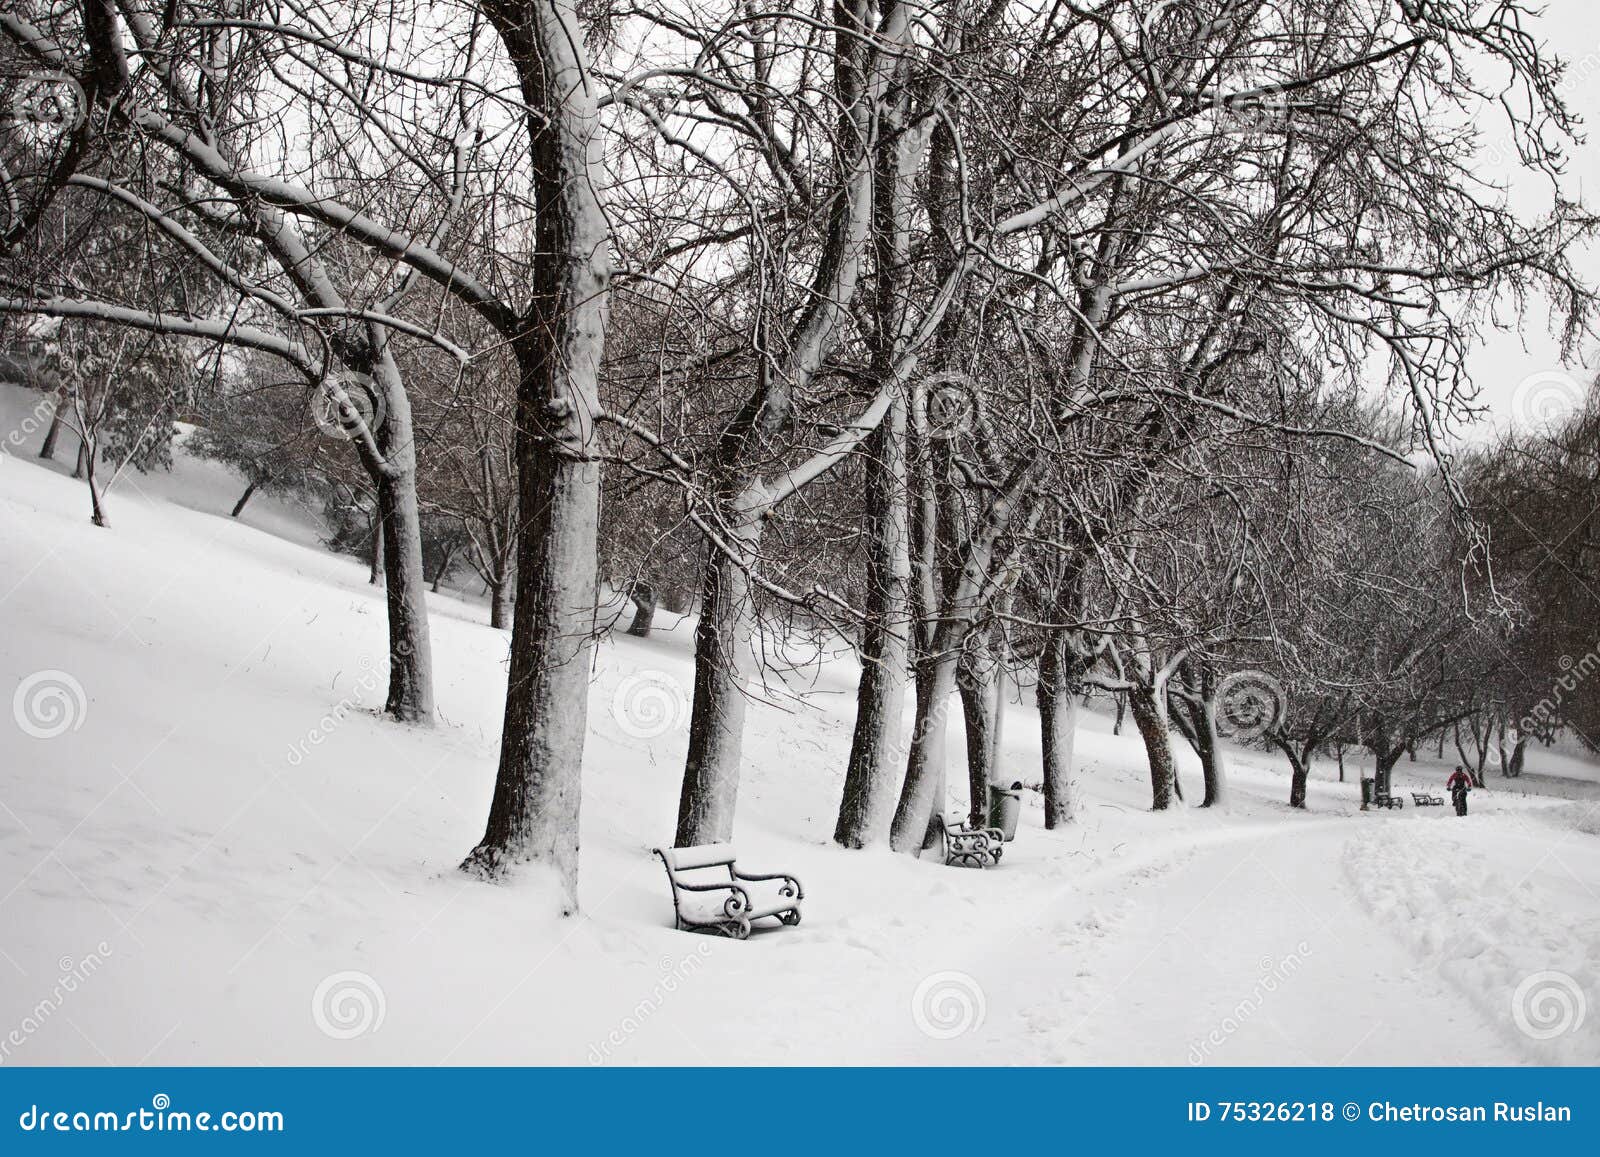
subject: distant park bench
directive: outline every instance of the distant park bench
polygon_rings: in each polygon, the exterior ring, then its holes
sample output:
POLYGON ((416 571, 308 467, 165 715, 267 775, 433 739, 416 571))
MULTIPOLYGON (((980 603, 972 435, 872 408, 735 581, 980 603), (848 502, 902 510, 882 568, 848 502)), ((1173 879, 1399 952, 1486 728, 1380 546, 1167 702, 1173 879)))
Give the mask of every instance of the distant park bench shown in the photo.
POLYGON ((1004 832, 996 827, 977 828, 964 821, 946 821, 942 823, 945 860, 946 865, 959 864, 963 866, 984 868, 998 863, 1003 855, 1004 832))
POLYGON ((1404 803, 1403 798, 1381 791, 1375 791, 1372 802, 1374 807, 1392 809, 1403 809, 1404 803))
POLYGON ((1431 795, 1427 793, 1412 792, 1411 794, 1415 805, 1419 807, 1430 806, 1443 806, 1444 800, 1440 797, 1431 795))
POLYGON ((709 929, 734 939, 747 939, 754 920, 775 915, 784 925, 798 925, 803 891, 797 878, 787 874, 748 874, 737 870, 734 847, 728 843, 685 848, 655 849, 655 854, 663 860, 672 891, 677 930, 709 929), (707 893, 712 902, 708 910, 695 911, 693 896, 707 893), (724 893, 719 911, 715 902, 717 895, 724 893))

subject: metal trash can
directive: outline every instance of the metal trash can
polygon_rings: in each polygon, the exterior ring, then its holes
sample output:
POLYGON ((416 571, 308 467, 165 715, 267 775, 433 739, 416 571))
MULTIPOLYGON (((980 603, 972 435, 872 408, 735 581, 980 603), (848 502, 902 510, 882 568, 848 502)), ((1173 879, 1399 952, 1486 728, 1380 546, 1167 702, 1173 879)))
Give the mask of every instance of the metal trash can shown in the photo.
POLYGON ((1361 778, 1361 792, 1362 808, 1368 808, 1373 804, 1375 797, 1375 779, 1365 778, 1361 778))
POLYGON ((1018 827, 1021 809, 1022 783, 1018 781, 1009 789, 992 784, 988 787, 989 798, 988 815, 989 826, 1001 829, 1006 842, 1014 841, 1018 827))

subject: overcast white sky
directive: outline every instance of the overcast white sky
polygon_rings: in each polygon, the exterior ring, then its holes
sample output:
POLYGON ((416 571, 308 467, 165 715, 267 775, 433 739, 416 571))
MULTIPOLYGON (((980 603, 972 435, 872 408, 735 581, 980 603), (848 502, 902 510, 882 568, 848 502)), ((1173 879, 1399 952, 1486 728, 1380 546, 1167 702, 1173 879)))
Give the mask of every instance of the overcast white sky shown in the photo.
MULTIPOLYGON (((1469 363, 1483 403, 1491 410, 1495 424, 1514 422, 1530 406, 1547 414, 1569 406, 1571 385, 1561 374, 1585 385, 1600 366, 1600 349, 1592 344, 1581 353, 1587 364, 1562 364, 1557 342, 1550 336, 1543 311, 1529 317, 1521 333, 1490 333, 1469 363)), ((1579 197, 1591 211, 1600 210, 1600 8, 1594 0, 1549 0, 1536 27, 1529 28, 1570 65, 1563 92, 1570 107, 1582 117, 1588 141, 1572 150, 1566 176, 1567 196, 1579 197)), ((1513 202, 1536 212, 1548 206, 1548 191, 1529 182, 1513 180, 1513 202)), ((1580 274, 1592 283, 1600 282, 1600 247, 1573 256, 1580 274)), ((1478 433, 1473 440, 1487 435, 1487 430, 1478 433)))

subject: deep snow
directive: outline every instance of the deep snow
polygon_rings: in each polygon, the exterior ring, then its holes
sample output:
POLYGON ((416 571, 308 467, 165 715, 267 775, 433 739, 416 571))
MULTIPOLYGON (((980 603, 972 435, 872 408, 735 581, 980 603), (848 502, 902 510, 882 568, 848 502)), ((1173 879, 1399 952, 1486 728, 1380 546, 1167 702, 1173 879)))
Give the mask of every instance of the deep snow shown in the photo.
MULTIPOLYGON (((1264 751, 1231 751, 1234 797, 1226 810, 1151 814, 1138 739, 1088 711, 1078 742, 1090 803, 1072 830, 1044 833, 1035 798, 1001 868, 983 872, 829 845, 852 721, 854 664, 836 655, 772 681, 772 701, 751 707, 737 844, 749 868, 794 871, 805 884, 804 922, 738 943, 673 931, 665 878, 649 849, 670 840, 688 723, 689 625, 643 640, 609 635, 594 672, 583 812, 582 916, 561 920, 525 888, 474 883, 454 868, 480 835, 493 780, 508 638, 470 597, 431 596, 440 721, 431 730, 384 722, 382 599, 359 562, 322 551, 308 512, 259 496, 239 522, 225 517, 241 485, 222 468, 181 457, 173 475, 124 475, 109 498, 110 530, 90 526, 85 492, 66 470, 34 461, 42 426, 10 445, 38 398, 7 386, 0 400, 0 708, 31 701, 0 719, 0 1064, 83 1063, 1600 1063, 1600 846, 1592 765, 1534 751, 1529 776, 1511 790, 1494 778, 1463 821, 1441 808, 1360 814, 1355 789, 1319 767, 1306 814, 1288 810, 1286 769, 1264 751)), ((1038 778, 1037 716, 1013 702, 1004 727, 1007 778, 1038 778)), ((1442 785, 1443 770, 1428 761, 1399 767, 1396 789, 1442 785)), ((1194 760, 1180 751, 1185 785, 1198 794, 1194 760)))

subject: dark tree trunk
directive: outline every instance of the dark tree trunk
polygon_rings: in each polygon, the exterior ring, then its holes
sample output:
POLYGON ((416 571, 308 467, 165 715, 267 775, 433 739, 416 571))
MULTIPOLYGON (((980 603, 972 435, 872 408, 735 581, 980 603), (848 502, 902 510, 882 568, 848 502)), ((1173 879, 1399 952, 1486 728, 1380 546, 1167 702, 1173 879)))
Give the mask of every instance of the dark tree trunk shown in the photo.
POLYGON ((497 629, 505 629, 508 625, 508 597, 510 589, 510 583, 501 577, 489 581, 490 605, 490 627, 497 629))
POLYGON ((108 526, 97 478, 97 455, 93 447, 89 447, 86 454, 80 448, 80 465, 83 469, 91 499, 91 520, 94 525, 101 528, 108 526))
POLYGON ((680 848, 731 840, 741 768, 746 695, 742 670, 749 651, 753 616, 747 567, 754 563, 759 541, 759 526, 732 524, 726 535, 729 546, 747 552, 737 561, 708 543, 703 577, 702 606, 695 636, 695 683, 689 741, 674 843, 680 848))
POLYGON ((1075 821, 1080 806, 1075 748, 1075 740, 1078 709, 1076 680, 1068 672, 1077 665, 1066 658, 1065 631, 1052 631, 1041 656, 1039 681, 1036 692, 1041 727, 1042 773, 1046 830, 1052 830, 1075 821))
POLYGON ((1375 772, 1375 789, 1385 795, 1392 795, 1392 772, 1394 767, 1406 753, 1407 748, 1403 745, 1395 748, 1391 751, 1377 753, 1375 772))
POLYGON ((1291 763, 1291 782, 1289 798, 1289 805, 1293 808, 1302 809, 1306 807, 1309 774, 1311 766, 1312 748, 1308 746, 1302 749, 1283 737, 1274 733, 1269 733, 1269 738, 1285 755, 1291 763))
POLYGON ((454 546, 443 551, 440 557, 431 582, 431 589, 435 594, 439 591, 443 579, 448 573, 456 552, 454 546))
POLYGON ((630 592, 630 596, 635 604, 635 612, 626 633, 638 637, 648 637, 652 629, 654 616, 658 605, 658 597, 654 588, 649 584, 635 581, 630 592))
POLYGON ((1291 757, 1292 774, 1289 803, 1291 807, 1302 809, 1306 807, 1310 766, 1309 760, 1301 760, 1291 757))
POLYGON ((51 422, 38 455, 41 460, 54 460, 60 432, 64 424, 59 396, 55 403, 51 422))
POLYGON ((944 767, 947 718, 950 700, 956 689, 956 658, 948 654, 936 653, 919 660, 916 684, 916 724, 909 749, 907 771, 891 827, 891 846, 897 851, 914 852, 926 846, 930 832, 937 833, 934 821, 942 816, 945 797, 944 767))
POLYGON ((384 558, 384 541, 381 502, 380 509, 375 513, 369 545, 369 585, 378 585, 383 576, 384 558))
POLYGON ((600 409, 598 385, 608 306, 610 236, 593 175, 598 112, 577 15, 569 0, 485 0, 483 7, 507 48, 528 107, 535 225, 529 313, 513 346, 518 368, 515 453, 523 532, 517 535, 516 598, 500 759, 486 833, 462 867, 490 878, 523 864, 555 874, 567 913, 577 910, 579 814, 597 594, 597 545, 600 481, 593 417, 600 409))
POLYGON ((1167 810, 1171 805, 1176 777, 1168 723, 1152 688, 1142 685, 1135 685, 1127 690, 1128 704, 1145 746, 1151 775, 1152 793, 1152 810, 1167 810))
POLYGON ((71 477, 75 479, 83 479, 86 474, 88 454, 88 444, 80 437, 80 441, 74 471, 71 477))
POLYGON ((1514 745, 1510 759, 1506 763, 1508 777, 1513 778, 1519 777, 1523 771, 1527 741, 1526 737, 1519 735, 1514 745))
POLYGON ((259 483, 252 479, 234 505, 230 513, 230 518, 238 518, 257 490, 259 483))
POLYGON ((834 838, 843 847, 863 848, 887 839, 902 748, 898 742, 906 687, 911 625, 909 609, 910 560, 906 502, 906 416, 904 403, 897 400, 867 445, 865 462, 867 562, 865 619, 861 639, 861 670, 854 731, 834 838))
MULTIPOLYGON (((380 521, 376 539, 385 585, 390 671, 385 711, 395 719, 413 723, 432 722, 434 711, 430 637, 421 546, 420 514, 409 455, 395 454, 399 469, 376 480, 380 521)), ((391 400, 388 421, 400 423, 406 442, 410 440, 408 413, 395 414, 396 404, 391 400)))
POLYGON ((958 686, 962 704, 967 756, 969 806, 969 822, 974 826, 986 826, 988 786, 993 781, 998 721, 996 709, 996 682, 987 649, 983 648, 975 656, 971 651, 958 669, 958 686))
POLYGON ((1201 762, 1204 782, 1204 796, 1201 807, 1216 807, 1225 803, 1228 793, 1226 757, 1220 742, 1216 726, 1216 699, 1217 689, 1214 669, 1209 660, 1201 659, 1198 663, 1199 676, 1197 689, 1199 697, 1191 712, 1196 737, 1197 751, 1201 762))

